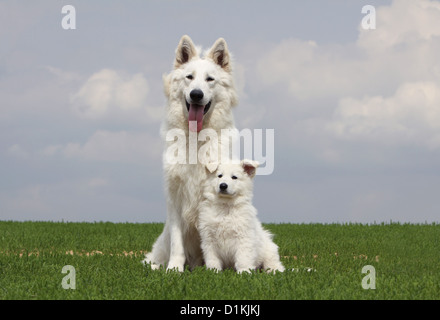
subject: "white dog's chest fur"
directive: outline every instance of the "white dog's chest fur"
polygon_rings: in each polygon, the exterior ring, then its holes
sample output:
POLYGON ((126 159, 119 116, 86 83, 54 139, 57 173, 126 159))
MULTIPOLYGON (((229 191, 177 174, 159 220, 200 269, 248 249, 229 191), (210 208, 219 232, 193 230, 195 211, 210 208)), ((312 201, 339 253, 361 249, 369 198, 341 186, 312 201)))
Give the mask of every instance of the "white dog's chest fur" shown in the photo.
MULTIPOLYGON (((185 163, 187 164, 170 164, 165 161, 164 166, 165 175, 166 179, 165 184, 168 193, 174 195, 174 201, 175 209, 180 212, 184 223, 183 227, 189 229, 196 228, 198 218, 199 206, 203 199, 203 193, 202 186, 207 177, 205 165, 199 163, 195 164, 185 163)), ((207 142, 198 142, 197 148, 197 152, 199 151, 201 146, 207 142)), ((221 138, 218 141, 218 148, 221 149, 221 138)), ((186 150, 188 156, 189 150, 189 146, 187 143, 186 150)))
POLYGON ((191 228, 195 228, 197 224, 198 211, 198 207, 202 199, 202 193, 200 189, 200 181, 206 180, 206 173, 204 168, 199 165, 174 165, 170 166, 166 169, 170 175, 168 175, 167 188, 169 193, 176 195, 175 202, 176 210, 181 211, 181 216, 184 222, 184 227, 189 229, 191 228), (191 202, 187 200, 191 198, 191 202))

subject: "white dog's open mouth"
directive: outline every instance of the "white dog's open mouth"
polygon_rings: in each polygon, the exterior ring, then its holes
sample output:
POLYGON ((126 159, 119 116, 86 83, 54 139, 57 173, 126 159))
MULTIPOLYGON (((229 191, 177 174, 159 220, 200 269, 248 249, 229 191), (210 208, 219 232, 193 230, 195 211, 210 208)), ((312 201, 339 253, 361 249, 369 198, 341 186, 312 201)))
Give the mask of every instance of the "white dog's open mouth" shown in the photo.
POLYGON ((186 101, 185 100, 188 113, 189 129, 193 132, 199 132, 202 130, 203 124, 203 119, 204 115, 208 112, 211 105, 211 101, 207 104, 205 105, 191 104, 186 101))

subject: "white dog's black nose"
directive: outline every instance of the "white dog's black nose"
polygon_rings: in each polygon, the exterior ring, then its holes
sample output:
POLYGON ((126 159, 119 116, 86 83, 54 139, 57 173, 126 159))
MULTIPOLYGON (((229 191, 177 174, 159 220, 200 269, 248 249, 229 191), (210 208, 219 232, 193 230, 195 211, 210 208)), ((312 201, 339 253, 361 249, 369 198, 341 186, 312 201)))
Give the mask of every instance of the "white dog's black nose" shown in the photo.
POLYGON ((202 100, 204 96, 204 94, 202 90, 198 89, 195 89, 190 92, 190 96, 193 101, 194 102, 198 102, 202 100))
POLYGON ((228 187, 228 185, 227 184, 223 182, 223 184, 222 182, 219 186, 220 190, 225 191, 228 187))

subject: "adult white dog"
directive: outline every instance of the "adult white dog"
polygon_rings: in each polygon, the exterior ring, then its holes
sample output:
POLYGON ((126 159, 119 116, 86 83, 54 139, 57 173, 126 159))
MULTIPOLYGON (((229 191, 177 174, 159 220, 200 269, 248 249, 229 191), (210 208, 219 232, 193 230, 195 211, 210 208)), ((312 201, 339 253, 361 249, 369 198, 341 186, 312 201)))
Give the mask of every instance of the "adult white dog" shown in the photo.
POLYGON ((200 233, 202 250, 207 268, 219 271, 228 268, 233 268, 239 273, 261 268, 270 272, 285 270, 280 261, 278 247, 272 240, 272 234, 265 230, 257 217, 257 209, 252 205, 253 189, 252 181, 259 163, 249 160, 244 160, 240 163, 232 163, 220 164, 216 171, 213 166, 207 168, 212 173, 208 178, 204 188, 204 200, 200 207, 198 229, 200 233))
POLYGON ((177 47, 173 71, 164 77, 165 94, 168 99, 168 103, 165 120, 162 126, 162 135, 166 143, 166 147, 163 159, 167 205, 167 217, 163 232, 155 242, 151 252, 147 254, 143 262, 151 264, 153 269, 165 266, 169 270, 183 271, 186 264, 191 268, 203 264, 203 258, 197 224, 199 213, 199 207, 202 200, 202 187, 207 177, 205 165, 198 160, 197 154, 204 145, 204 141, 195 140, 196 147, 192 146, 193 137, 205 129, 214 130, 218 137, 218 142, 221 146, 221 129, 235 129, 232 111, 232 107, 237 104, 237 97, 232 76, 231 58, 225 40, 221 38, 201 57, 200 49, 196 47, 188 36, 183 36, 177 47), (176 144, 181 145, 184 140, 184 149, 175 148, 176 144))

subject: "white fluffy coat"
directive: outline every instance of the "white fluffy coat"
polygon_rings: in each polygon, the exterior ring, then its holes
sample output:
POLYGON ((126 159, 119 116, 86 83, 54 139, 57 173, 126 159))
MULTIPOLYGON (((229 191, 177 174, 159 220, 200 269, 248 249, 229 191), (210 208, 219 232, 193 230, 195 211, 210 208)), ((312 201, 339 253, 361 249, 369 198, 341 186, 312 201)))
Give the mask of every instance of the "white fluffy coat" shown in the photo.
POLYGON ((245 272, 258 268, 262 268, 269 271, 285 271, 280 261, 277 246, 272 240, 272 236, 267 230, 263 229, 261 222, 257 219, 257 210, 252 204, 252 181, 257 165, 254 161, 245 160, 238 164, 220 164, 217 170, 207 180, 204 190, 204 200, 201 205, 198 225, 206 267, 220 271, 226 268, 234 268, 238 273, 245 272))
MULTIPOLYGON (((205 167, 203 163, 189 164, 189 106, 195 104, 191 96, 192 90, 199 90, 203 92, 203 98, 196 103, 210 109, 203 117, 203 129, 209 128, 216 131, 220 140, 222 129, 235 129, 232 111, 232 107, 238 103, 232 75, 231 58, 225 41, 219 38, 204 56, 200 57, 199 51, 188 36, 183 36, 177 48, 173 71, 164 77, 165 94, 168 100, 166 116, 161 129, 165 145, 163 161, 164 179, 167 207, 167 216, 163 232, 155 242, 151 252, 147 254, 144 263, 149 263, 154 270, 161 266, 183 272, 185 264, 191 268, 203 264, 203 259, 197 227, 200 205, 202 201, 202 188, 207 176, 205 167), (167 141, 166 134, 173 129, 180 129, 186 138, 186 163, 171 163, 167 157, 167 150, 175 141, 167 141)), ((197 151, 205 143, 198 142, 197 151)))

